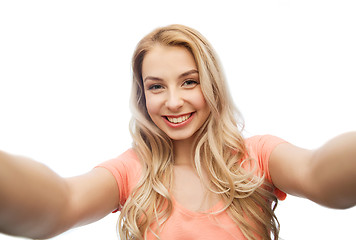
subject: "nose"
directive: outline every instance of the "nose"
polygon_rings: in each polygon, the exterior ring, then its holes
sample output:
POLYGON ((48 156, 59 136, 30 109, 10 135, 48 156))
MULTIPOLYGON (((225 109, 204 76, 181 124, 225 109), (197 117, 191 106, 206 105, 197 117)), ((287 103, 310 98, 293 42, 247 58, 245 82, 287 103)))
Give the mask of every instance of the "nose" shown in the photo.
POLYGON ((184 101, 179 91, 170 91, 167 97, 166 103, 165 104, 168 109, 173 112, 176 112, 183 106, 184 102, 184 101))

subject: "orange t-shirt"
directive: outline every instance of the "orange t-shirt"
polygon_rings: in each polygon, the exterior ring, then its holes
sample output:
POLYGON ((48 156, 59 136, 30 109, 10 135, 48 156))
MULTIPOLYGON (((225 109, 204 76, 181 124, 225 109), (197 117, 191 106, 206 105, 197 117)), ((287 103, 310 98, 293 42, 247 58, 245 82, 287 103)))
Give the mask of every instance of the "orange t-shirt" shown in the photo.
MULTIPOLYGON (((186 239, 203 239, 210 240, 222 239, 226 240, 239 239, 246 239, 241 232, 239 227, 235 224, 226 211, 214 215, 206 213, 216 212, 224 207, 224 203, 221 201, 211 209, 205 213, 201 212, 194 212, 185 208, 177 202, 173 198, 173 211, 170 217, 160 230, 160 238, 164 240, 167 239, 171 240, 186 239)), ((103 167, 110 171, 116 179, 120 193, 120 204, 124 205, 126 200, 139 180, 141 171, 141 164, 135 152, 131 148, 118 157, 100 164, 98 167, 103 167)), ((250 156, 258 161, 258 167, 261 172, 265 173, 266 182, 272 183, 268 167, 269 155, 278 144, 286 142, 284 140, 270 135, 264 135, 262 136, 256 136, 246 139, 246 143, 250 156)), ((274 191, 275 195, 281 200, 285 200, 286 194, 276 188, 274 191)), ((149 230, 147 234, 147 239, 157 239, 149 230)), ((155 229, 154 225, 151 229, 155 229)))

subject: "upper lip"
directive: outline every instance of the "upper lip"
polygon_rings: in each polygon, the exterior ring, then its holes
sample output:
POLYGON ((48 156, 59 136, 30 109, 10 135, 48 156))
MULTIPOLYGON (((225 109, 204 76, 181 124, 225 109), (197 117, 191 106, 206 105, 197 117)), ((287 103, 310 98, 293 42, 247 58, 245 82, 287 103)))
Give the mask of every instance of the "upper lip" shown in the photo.
POLYGON ((194 112, 189 112, 191 113, 187 113, 178 115, 163 115, 164 117, 177 118, 188 115, 192 114, 194 112))

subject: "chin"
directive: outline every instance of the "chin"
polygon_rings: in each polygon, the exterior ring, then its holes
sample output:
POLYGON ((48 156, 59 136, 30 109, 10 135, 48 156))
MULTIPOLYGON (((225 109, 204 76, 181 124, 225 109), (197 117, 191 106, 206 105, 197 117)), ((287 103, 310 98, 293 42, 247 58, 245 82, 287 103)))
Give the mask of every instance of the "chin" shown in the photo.
POLYGON ((188 141, 193 140, 194 136, 194 134, 170 134, 172 135, 168 135, 171 140, 174 141, 183 141, 187 140, 188 141))

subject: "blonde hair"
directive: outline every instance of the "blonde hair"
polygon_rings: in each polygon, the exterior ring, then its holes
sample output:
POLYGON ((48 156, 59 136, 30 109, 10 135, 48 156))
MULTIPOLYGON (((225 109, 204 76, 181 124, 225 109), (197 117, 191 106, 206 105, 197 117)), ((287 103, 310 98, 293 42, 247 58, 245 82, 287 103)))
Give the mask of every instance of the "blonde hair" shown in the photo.
POLYGON ((225 201, 225 207, 222 211, 226 210, 247 239, 272 239, 271 234, 278 239, 279 225, 274 212, 277 202, 275 196, 263 186, 263 176, 259 176, 253 171, 258 164, 249 157, 241 131, 242 127, 241 118, 230 97, 225 79, 215 52, 209 43, 200 33, 193 29, 182 25, 169 25, 155 30, 142 39, 138 44, 132 59, 133 75, 133 82, 131 100, 131 107, 133 115, 130 124, 130 129, 133 140, 133 147, 142 163, 142 177, 134 190, 122 208, 118 224, 120 239, 145 239, 149 230, 159 239, 159 229, 169 217, 173 209, 171 197, 169 193, 172 182, 174 157, 171 139, 153 123, 147 112, 142 79, 142 63, 146 53, 150 51, 155 45, 174 46, 184 47, 191 52, 197 64, 202 92, 211 112, 207 120, 196 134, 195 143, 194 161, 197 172, 202 180, 202 167, 206 167, 208 176, 214 187, 208 189, 218 195, 225 201), (152 223, 157 223, 157 229, 151 229, 152 223))

